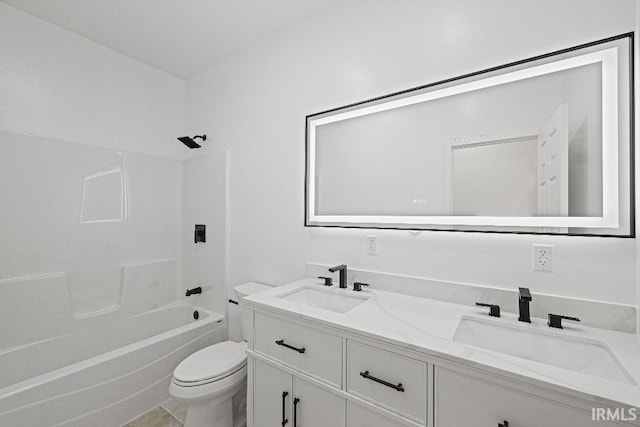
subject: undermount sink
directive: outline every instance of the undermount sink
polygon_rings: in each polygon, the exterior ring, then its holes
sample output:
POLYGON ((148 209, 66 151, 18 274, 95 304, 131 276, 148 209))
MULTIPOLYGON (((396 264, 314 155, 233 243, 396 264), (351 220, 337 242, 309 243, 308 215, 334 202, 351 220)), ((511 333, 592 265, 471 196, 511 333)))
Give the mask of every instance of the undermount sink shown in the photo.
POLYGON ((344 290, 317 288, 308 286, 291 291, 277 296, 277 298, 281 298, 286 300, 305 305, 323 309, 339 313, 345 313, 351 310, 367 300, 370 297, 363 295, 346 294, 344 290))
POLYGON ((622 383, 636 385, 632 378, 605 344, 594 340, 579 339, 569 336, 565 336, 549 331, 529 330, 525 327, 518 325, 499 324, 493 321, 473 318, 463 316, 453 337, 454 341, 517 357, 622 383))

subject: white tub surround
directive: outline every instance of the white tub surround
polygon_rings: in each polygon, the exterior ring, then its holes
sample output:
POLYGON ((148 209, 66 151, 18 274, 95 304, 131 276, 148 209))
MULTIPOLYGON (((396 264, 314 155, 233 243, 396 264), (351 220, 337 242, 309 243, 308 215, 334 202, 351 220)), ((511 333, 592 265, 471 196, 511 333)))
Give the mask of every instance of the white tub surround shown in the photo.
MULTIPOLYGON (((253 369, 256 390, 262 384, 264 371, 258 365, 268 364, 292 375, 294 394, 297 380, 313 384, 346 402, 350 410, 343 414, 351 426, 359 425, 368 415, 353 417, 358 411, 369 410, 388 418, 389 425, 421 425, 446 427, 465 418, 473 409, 479 413, 478 424, 490 419, 487 412, 504 410, 513 424, 524 423, 531 417, 538 422, 556 422, 552 425, 583 426, 591 422, 592 408, 620 408, 625 411, 640 407, 640 339, 637 335, 594 328, 567 321, 563 330, 548 327, 546 318, 532 318, 532 324, 519 322, 514 314, 504 312, 501 318, 489 317, 487 309, 444 302, 394 293, 370 288, 357 293, 351 289, 325 288, 320 279, 303 279, 247 298, 246 305, 255 311, 255 327, 265 329, 250 344, 250 376, 253 369), (565 365, 567 369, 459 342, 462 332, 457 332, 462 321, 491 328, 496 327, 518 336, 530 333, 551 345, 547 348, 534 346, 534 351, 554 356, 554 343, 570 342, 613 355, 611 368, 617 374, 609 376, 591 366, 580 366, 587 354, 581 353, 575 356, 575 364, 565 365), (394 402, 402 394, 388 386, 379 390, 373 381, 364 381, 371 390, 359 390, 362 373, 353 370, 374 369, 376 361, 380 362, 382 377, 394 385, 402 373, 392 372, 396 365, 408 369, 415 362, 411 376, 406 371, 402 387, 406 387, 406 399, 418 391, 426 396, 424 409, 402 408, 402 400, 394 402), (328 309, 311 306, 298 293, 295 297, 283 298, 305 288, 366 299, 346 312, 333 305, 328 309), (272 328, 275 335, 289 337, 289 345, 306 347, 304 363, 297 360, 298 353, 278 346, 273 347, 264 338, 270 322, 279 322, 292 327, 272 328), (342 370, 326 371, 331 355, 344 359, 342 370), (323 363, 313 364, 314 350, 322 350, 323 363), (327 343, 335 342, 335 351, 316 344, 321 338, 327 343), (388 402, 367 393, 390 392, 388 402), (295 329, 299 326, 310 331, 296 340, 295 329), (418 375, 419 381, 411 387, 409 380, 418 375), (466 408, 459 405, 460 399, 467 402, 466 408), (475 390, 475 395, 467 396, 470 390, 475 390)), ((638 420, 612 424, 601 422, 593 425, 640 425, 639 413, 638 420)), ((255 393, 252 410, 260 412, 261 394, 255 393)), ((321 305, 332 304, 330 300, 313 302, 321 305)))
POLYGON ((176 365, 188 355, 202 348, 221 341, 224 336, 224 316, 198 307, 199 320, 193 318, 194 305, 182 303, 173 303, 148 312, 108 322, 40 341, 0 351, 0 366, 11 367, 0 374, 0 425, 17 427, 43 425, 70 426, 105 425, 121 425, 168 399, 168 388, 172 372, 176 365))

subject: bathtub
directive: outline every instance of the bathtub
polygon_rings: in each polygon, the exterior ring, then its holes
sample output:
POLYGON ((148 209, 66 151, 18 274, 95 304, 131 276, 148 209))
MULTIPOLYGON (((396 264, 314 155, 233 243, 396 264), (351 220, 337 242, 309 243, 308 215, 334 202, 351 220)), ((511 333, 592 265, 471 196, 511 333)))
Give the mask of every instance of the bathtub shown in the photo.
POLYGON ((199 349, 225 339, 224 316, 198 307, 199 320, 193 318, 193 305, 177 302, 141 314, 107 322, 95 322, 89 327, 36 342, 0 351, 0 426, 24 427, 57 426, 119 426, 161 403, 169 397, 168 389, 173 370, 181 360, 199 349))

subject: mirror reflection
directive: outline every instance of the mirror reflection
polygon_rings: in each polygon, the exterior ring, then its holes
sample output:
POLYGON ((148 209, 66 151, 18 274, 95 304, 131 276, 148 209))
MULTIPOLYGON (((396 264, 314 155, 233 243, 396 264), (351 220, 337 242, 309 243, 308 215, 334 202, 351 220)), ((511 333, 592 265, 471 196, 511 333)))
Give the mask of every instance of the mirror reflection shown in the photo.
POLYGON ((309 221, 361 224, 404 222, 442 224, 451 227, 509 225, 528 231, 565 233, 573 226, 579 233, 588 227, 620 228, 619 194, 628 195, 628 166, 618 167, 620 155, 624 164, 629 162, 629 149, 619 141, 629 137, 624 131, 618 136, 618 127, 624 125, 628 99, 618 96, 627 86, 625 71, 618 68, 623 49, 607 47, 588 51, 582 55, 550 61, 528 73, 522 68, 504 81, 493 75, 475 88, 457 90, 457 85, 449 85, 447 95, 436 95, 434 89, 308 117, 308 197, 309 221), (548 225, 542 218, 566 218, 548 225), (515 218, 510 222, 493 222, 498 217, 515 218), (467 222, 470 217, 488 219, 467 222), (537 222, 527 223, 528 218, 539 218, 537 222))

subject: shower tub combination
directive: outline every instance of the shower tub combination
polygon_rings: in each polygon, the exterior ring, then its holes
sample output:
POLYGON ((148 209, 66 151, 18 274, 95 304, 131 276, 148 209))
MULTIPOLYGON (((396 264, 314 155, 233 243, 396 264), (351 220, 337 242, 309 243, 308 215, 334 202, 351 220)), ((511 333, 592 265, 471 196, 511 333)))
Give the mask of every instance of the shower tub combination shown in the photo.
MULTIPOLYGON (((0 250, 0 426, 14 427, 73 426, 119 426, 167 399, 172 370, 187 356, 204 347, 222 341, 226 336, 224 316, 199 308, 199 319, 194 319, 192 305, 182 302, 182 279, 176 256, 182 244, 180 225, 182 163, 174 159, 0 129, 0 191, 3 199, 0 250)), ((210 261, 222 272, 222 259, 210 261)), ((217 275, 209 278, 214 284, 220 279, 217 275)), ((210 245, 224 245, 222 238, 210 245)))
POLYGON ((206 346, 222 341, 225 334, 224 316, 198 307, 199 319, 194 319, 192 304, 176 302, 139 314, 95 324, 91 327, 0 351, 0 426, 24 427, 43 426, 118 426, 156 406, 169 397, 168 390, 173 370, 185 357, 206 346))

